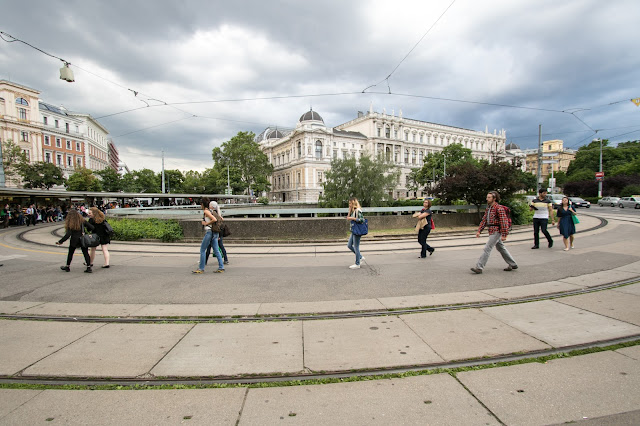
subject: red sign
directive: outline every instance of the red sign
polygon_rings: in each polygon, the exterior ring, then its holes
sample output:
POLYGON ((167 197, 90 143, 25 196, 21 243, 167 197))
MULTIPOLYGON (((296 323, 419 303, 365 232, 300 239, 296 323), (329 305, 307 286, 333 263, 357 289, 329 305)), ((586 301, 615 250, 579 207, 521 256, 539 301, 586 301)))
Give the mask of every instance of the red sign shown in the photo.
POLYGON ((604 172, 595 172, 595 175, 596 181, 602 181, 604 178, 604 172))

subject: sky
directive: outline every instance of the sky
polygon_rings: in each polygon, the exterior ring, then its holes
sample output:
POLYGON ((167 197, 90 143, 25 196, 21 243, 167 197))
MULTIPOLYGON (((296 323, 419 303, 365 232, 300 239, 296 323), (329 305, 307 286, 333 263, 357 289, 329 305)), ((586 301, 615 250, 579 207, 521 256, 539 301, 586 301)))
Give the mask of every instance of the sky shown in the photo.
POLYGON ((0 30, 70 63, 76 78, 72 84, 59 79, 60 61, 22 43, 0 41, 0 77, 38 90, 42 101, 91 115, 107 128, 123 159, 131 170, 146 168, 160 171, 163 149, 166 169, 201 170, 214 166, 210 151, 243 130, 259 133, 268 126, 294 128, 300 116, 311 108, 319 113, 327 126, 334 127, 357 117, 358 111, 394 112, 407 118, 481 131, 506 129, 507 140, 527 149, 538 146, 538 126, 542 124, 542 140, 563 139, 566 147, 576 149, 596 138, 610 138, 611 144, 640 139, 640 108, 630 101, 640 97, 640 55, 638 50, 640 7, 637 0, 482 0, 366 0, 338 1, 190 0, 126 1, 68 0, 64 2, 3 0, 0 17, 0 30))

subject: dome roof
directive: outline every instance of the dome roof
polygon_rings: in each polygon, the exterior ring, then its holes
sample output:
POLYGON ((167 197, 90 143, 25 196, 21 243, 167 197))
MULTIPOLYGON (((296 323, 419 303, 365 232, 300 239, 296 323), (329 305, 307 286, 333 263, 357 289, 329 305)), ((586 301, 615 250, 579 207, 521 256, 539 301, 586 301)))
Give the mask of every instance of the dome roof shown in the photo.
POLYGON ((284 137, 284 134, 280 131, 277 129, 273 129, 275 130, 271 130, 266 136, 266 139, 278 139, 284 137))
POLYGON ((505 150, 519 150, 520 148, 519 146, 513 143, 510 143, 505 146, 505 150))
POLYGON ((324 122, 321 116, 316 112, 312 110, 309 110, 309 111, 305 113, 300 117, 299 122, 312 121, 318 121, 323 123, 324 125, 324 122))

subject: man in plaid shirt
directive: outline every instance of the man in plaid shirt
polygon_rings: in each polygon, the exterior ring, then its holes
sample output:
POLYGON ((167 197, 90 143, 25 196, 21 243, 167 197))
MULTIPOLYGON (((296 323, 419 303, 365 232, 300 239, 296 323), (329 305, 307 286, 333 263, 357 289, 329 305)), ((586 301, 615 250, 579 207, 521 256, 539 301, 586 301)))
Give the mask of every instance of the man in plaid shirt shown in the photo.
POLYGON ((505 271, 511 271, 518 268, 517 264, 508 251, 503 243, 507 238, 509 231, 509 220, 505 208, 499 204, 500 196, 496 191, 492 191, 487 194, 487 208, 476 234, 477 239, 485 227, 488 227, 489 233, 489 239, 485 245, 483 253, 479 259, 476 266, 471 268, 474 273, 481 274, 494 247, 496 247, 508 265, 505 271))

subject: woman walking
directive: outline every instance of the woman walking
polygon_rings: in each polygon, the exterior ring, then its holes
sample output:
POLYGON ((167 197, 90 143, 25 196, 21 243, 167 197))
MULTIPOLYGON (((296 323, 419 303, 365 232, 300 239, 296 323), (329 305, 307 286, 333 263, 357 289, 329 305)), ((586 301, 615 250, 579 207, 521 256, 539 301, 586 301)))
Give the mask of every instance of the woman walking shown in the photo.
MULTIPOLYGON (((226 250, 223 243, 222 227, 226 225, 224 223, 224 219, 222 216, 220 207, 216 201, 211 201, 209 205, 210 211, 217 213, 221 222, 219 223, 220 233, 219 231, 218 245, 222 255, 223 259, 223 264, 227 265, 229 263, 226 250)), ((207 248, 206 257, 207 261, 212 248, 213 248, 213 239, 212 242, 208 249, 207 248)))
POLYGON ((364 223, 364 216, 359 202, 357 198, 353 197, 349 199, 349 212, 346 219, 350 221, 351 231, 352 232, 348 242, 348 248, 356 255, 355 264, 348 267, 351 269, 360 269, 360 262, 365 259, 361 255, 359 249, 361 235, 357 235, 353 233, 353 228, 355 223, 364 223))
MULTIPOLYGON (((89 222, 94 228, 94 232, 99 236, 100 244, 104 257, 104 264, 101 268, 110 268, 110 255, 107 246, 110 242, 110 236, 105 225, 107 224, 104 213, 95 207, 92 207, 88 210, 89 222)), ((96 252, 96 247, 91 247, 90 254, 91 264, 92 268, 96 252)))
POLYGON ((88 273, 92 272, 90 255, 87 248, 81 246, 81 240, 86 229, 87 230, 93 230, 93 226, 85 221, 81 215, 77 210, 74 209, 69 211, 65 220, 65 236, 55 244, 60 245, 70 238, 69 250, 66 265, 60 267, 62 271, 70 272, 70 265, 76 248, 80 247, 84 257, 87 267, 84 272, 88 273))
POLYGON ((220 273, 224 272, 224 266, 222 257, 219 251, 217 242, 219 233, 219 220, 221 220, 220 216, 214 211, 212 212, 209 208, 210 199, 205 197, 201 201, 201 207, 203 211, 203 219, 201 223, 204 227, 205 231, 205 235, 202 241, 200 251, 200 260, 198 269, 191 271, 195 274, 203 274, 206 262, 206 251, 212 242, 213 241, 214 252, 218 260, 219 267, 215 272, 220 273))
POLYGON ((418 241, 421 246, 421 252, 419 258, 423 259, 427 257, 426 256, 427 250, 430 256, 436 250, 427 244, 427 238, 432 228, 432 220, 430 206, 431 208, 431 201, 426 199, 425 199, 423 203, 423 208, 420 212, 413 215, 419 219, 418 224, 422 226, 419 228, 418 237, 418 241), (424 222, 419 222, 424 219, 424 222))
POLYGON ((575 229, 574 218, 576 212, 574 208, 570 203, 569 198, 565 196, 562 199, 561 204, 556 214, 559 220, 557 226, 561 235, 563 236, 563 240, 565 247, 564 252, 574 248, 574 235, 576 231, 575 229))

